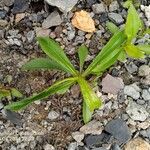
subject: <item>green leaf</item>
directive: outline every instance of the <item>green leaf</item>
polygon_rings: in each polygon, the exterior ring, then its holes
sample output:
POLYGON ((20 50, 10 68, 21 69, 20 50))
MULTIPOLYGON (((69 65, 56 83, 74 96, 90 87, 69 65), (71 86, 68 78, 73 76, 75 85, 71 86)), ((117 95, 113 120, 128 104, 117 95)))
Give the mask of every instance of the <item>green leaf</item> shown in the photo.
POLYGON ((119 31, 115 33, 111 39, 109 41, 103 48, 96 57, 93 61, 88 67, 83 74, 83 76, 85 76, 89 75, 96 66, 100 64, 101 60, 102 60, 109 55, 113 51, 118 48, 124 43, 126 42, 126 36, 123 31, 120 31, 119 29, 119 31))
POLYGON ((124 47, 124 48, 126 52, 130 57, 135 58, 144 58, 144 52, 143 52, 138 48, 134 45, 133 44, 129 44, 124 47))
POLYGON ((126 59, 127 58, 126 53, 124 49, 123 48, 118 57, 118 59, 119 61, 124 62, 126 59))
POLYGON ((133 0, 127 0, 123 5, 124 8, 129 8, 132 3, 133 5, 133 0))
POLYGON ((8 90, 0 88, 0 99, 4 97, 11 96, 10 90, 8 90))
POLYGON ((76 82, 77 78, 69 78, 65 79, 61 81, 57 82, 48 88, 36 95, 34 95, 28 98, 26 98, 20 101, 12 103, 6 106, 5 105, 5 109, 9 109, 15 111, 17 111, 25 107, 35 101, 43 99, 48 97, 49 96, 54 94, 62 90, 62 89, 66 89, 66 87, 70 86, 76 82))
POLYGON ((146 44, 148 45, 145 44, 141 44, 143 45, 136 45, 137 48, 142 51, 146 53, 145 54, 149 55, 150 53, 150 45, 146 44))
POLYGON ((67 70, 66 70, 60 65, 56 62, 52 60, 51 60, 48 58, 36 58, 34 59, 33 59, 28 62, 24 65, 23 65, 22 69, 25 70, 33 70, 48 69, 56 69, 61 70, 67 72, 67 70))
POLYGON ((125 27, 125 34, 127 35, 129 43, 130 42, 131 42, 133 38, 134 38, 136 37, 139 30, 142 26, 142 24, 139 16, 134 6, 133 5, 132 3, 129 8, 128 13, 127 19, 125 27))
POLYGON ((91 120, 93 112, 90 111, 85 102, 84 100, 83 102, 83 109, 82 107, 83 111, 83 119, 84 123, 87 123, 91 120))
POLYGON ((40 45, 42 49, 50 58, 56 62, 63 68, 65 69, 63 70, 67 70, 70 74, 75 75, 77 74, 77 72, 73 66, 70 61, 65 54, 63 50, 59 45, 58 43, 51 39, 47 37, 39 37, 37 38, 40 45))
POLYGON ((15 88, 11 88, 11 92, 12 96, 20 98, 23 97, 22 93, 16 89, 15 88))
POLYGON ((107 22, 106 25, 109 31, 113 34, 115 34, 119 29, 115 24, 111 22, 107 22))
POLYGON ((104 71, 116 62, 119 55, 122 50, 122 48, 118 48, 113 51, 103 59, 102 59, 98 65, 91 71, 94 73, 99 74, 104 71))
POLYGON ((81 77, 79 77, 78 80, 78 82, 80 86, 81 92, 83 96, 84 101, 91 112, 95 111, 94 110, 94 109, 98 109, 102 104, 101 100, 100 100, 92 89, 87 81, 81 77))
POLYGON ((86 58, 87 58, 88 52, 88 50, 86 46, 85 45, 81 45, 78 50, 79 59, 80 63, 80 72, 82 72, 84 63, 86 58))

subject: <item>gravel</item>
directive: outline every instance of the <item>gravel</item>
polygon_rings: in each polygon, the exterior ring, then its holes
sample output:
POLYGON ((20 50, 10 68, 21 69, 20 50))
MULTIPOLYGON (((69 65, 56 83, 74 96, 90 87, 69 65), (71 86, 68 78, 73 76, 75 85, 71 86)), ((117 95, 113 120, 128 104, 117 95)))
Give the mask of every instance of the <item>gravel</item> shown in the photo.
POLYGON ((149 90, 145 90, 145 88, 142 92, 142 98, 146 101, 150 101, 150 87, 149 90))
POLYGON ((106 8, 104 4, 102 3, 100 4, 96 4, 92 5, 92 9, 95 14, 100 14, 106 12, 106 8))
POLYGON ((111 21, 118 25, 122 24, 124 21, 123 17, 119 14, 117 13, 115 13, 111 12, 113 13, 108 13, 108 16, 111 21))
POLYGON ((48 119, 52 120, 56 119, 61 115, 55 111, 50 111, 48 115, 48 119))
POLYGON ((117 1, 112 1, 112 2, 109 6, 109 11, 111 12, 115 11, 119 9, 119 5, 117 1))
POLYGON ((146 76, 150 75, 150 67, 147 65, 143 65, 139 67, 139 70, 138 75, 142 77, 146 77, 146 76))

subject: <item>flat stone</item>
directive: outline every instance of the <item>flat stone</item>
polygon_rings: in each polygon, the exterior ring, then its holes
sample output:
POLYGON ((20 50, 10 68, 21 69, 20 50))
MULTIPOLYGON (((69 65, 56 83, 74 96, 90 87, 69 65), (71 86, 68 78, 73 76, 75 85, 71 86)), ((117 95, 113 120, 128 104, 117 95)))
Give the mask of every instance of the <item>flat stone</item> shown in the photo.
POLYGON ((139 67, 139 70, 138 75, 144 77, 148 76, 149 74, 150 76, 150 67, 147 65, 143 65, 139 67))
POLYGON ((111 146, 111 150, 121 150, 121 149, 118 144, 114 143, 116 144, 114 144, 111 146))
POLYGON ((132 74, 133 73, 135 73, 138 69, 138 67, 132 62, 128 63, 130 64, 125 65, 126 68, 128 72, 132 74))
POLYGON ((21 13, 26 11, 29 7, 29 5, 28 0, 14 0, 14 5, 12 11, 13 14, 21 13))
POLYGON ((139 99, 140 95, 140 88, 135 84, 130 84, 132 85, 125 86, 124 90, 124 94, 133 98, 134 99, 139 99))
POLYGON ((8 7, 13 5, 14 4, 14 0, 0 0, 0 5, 1 7, 8 6, 8 7))
POLYGON ((60 10, 60 11, 64 12, 68 12, 77 4, 78 0, 45 0, 49 5, 58 7, 60 10))
POLYGON ((6 20, 0 19, 0 27, 4 27, 8 25, 8 22, 6 20))
POLYGON ((111 12, 115 11, 119 9, 119 5, 117 1, 112 1, 112 2, 109 6, 109 11, 111 12))
MULTIPOLYGON (((150 91, 145 89, 142 91, 142 96, 145 101, 150 101, 150 91)), ((149 87, 149 89, 150 89, 150 88, 149 87)))
POLYGON ((117 13, 112 13, 114 12, 110 13, 109 12, 108 16, 111 21, 117 24, 122 24, 124 21, 123 17, 119 14, 117 13))
POLYGON ((47 144, 44 146, 44 150, 55 150, 55 149, 51 144, 47 144))
POLYGON ((52 120, 56 119, 61 115, 55 111, 50 111, 48 115, 48 119, 52 120))
POLYGON ((44 29, 47 29, 54 26, 60 25, 62 22, 62 20, 58 12, 56 11, 53 12, 43 21, 42 26, 44 29))
POLYGON ((32 31, 27 32, 26 36, 29 43, 31 43, 35 37, 35 32, 31 30, 32 31))
POLYGON ((70 143, 67 150, 76 150, 76 149, 78 146, 79 145, 75 142, 71 143, 70 143))
POLYGON ((80 132, 74 132, 73 131, 72 136, 74 140, 75 138, 76 142, 80 143, 84 138, 84 134, 80 132))
POLYGON ((106 12, 106 9, 104 4, 102 3, 100 4, 96 4, 92 5, 92 9, 95 14, 98 14, 106 12))
POLYGON ((141 138, 138 137, 138 138, 132 140, 126 144, 125 149, 126 150, 150 150, 150 144, 149 143, 145 141, 141 138))
POLYGON ((35 29, 36 35, 38 37, 49 37, 50 33, 51 30, 49 29, 44 29, 39 27, 35 29))
POLYGON ((107 74, 105 78, 103 79, 102 80, 102 91, 106 93, 117 94, 118 94, 119 91, 124 88, 124 84, 121 78, 110 76, 112 75, 107 74))
POLYGON ((96 135, 101 134, 102 130, 103 130, 102 123, 98 121, 92 121, 86 124, 80 128, 80 132, 84 133, 85 134, 91 134, 96 135))
POLYGON ((110 123, 109 121, 105 128, 105 132, 106 131, 109 133, 116 139, 121 143, 125 144, 127 142, 131 139, 131 133, 129 129, 124 120, 118 118, 118 119, 111 120, 110 123))
POLYGON ((126 109, 126 111, 130 117, 134 120, 139 121, 145 121, 149 115, 149 114, 143 106, 137 104, 133 101, 130 101, 126 109))

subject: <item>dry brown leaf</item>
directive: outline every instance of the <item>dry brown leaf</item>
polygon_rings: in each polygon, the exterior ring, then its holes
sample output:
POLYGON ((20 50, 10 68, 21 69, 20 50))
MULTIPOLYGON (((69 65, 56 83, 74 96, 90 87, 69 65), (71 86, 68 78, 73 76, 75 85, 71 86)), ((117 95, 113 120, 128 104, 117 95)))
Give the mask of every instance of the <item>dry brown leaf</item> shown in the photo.
POLYGON ((75 14, 72 20, 72 25, 81 30, 87 32, 94 32, 95 30, 95 25, 93 20, 90 16, 88 12, 82 10, 78 12, 75 12, 75 14))

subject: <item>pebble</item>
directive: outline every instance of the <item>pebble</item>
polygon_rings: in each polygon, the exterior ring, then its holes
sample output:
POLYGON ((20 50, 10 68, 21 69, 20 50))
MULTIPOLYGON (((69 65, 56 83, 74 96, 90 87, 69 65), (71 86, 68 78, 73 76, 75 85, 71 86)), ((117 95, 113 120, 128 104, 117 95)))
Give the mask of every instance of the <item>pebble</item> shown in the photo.
POLYGON ((74 98, 78 98, 80 93, 80 87, 77 85, 73 85, 70 90, 73 97, 74 98))
POLYGON ((123 18, 120 14, 116 13, 111 12, 113 13, 108 13, 108 16, 111 21, 117 24, 121 24, 125 21, 124 20, 123 18))
POLYGON ((119 9, 119 5, 117 1, 112 1, 112 2, 109 6, 109 11, 111 12, 115 11, 119 9))
POLYGON ((76 150, 77 146, 78 146, 76 142, 72 142, 74 143, 70 143, 67 150, 76 150))
POLYGON ((126 109, 127 114, 134 120, 137 121, 145 121, 149 115, 149 114, 143 106, 137 104, 133 101, 129 101, 129 103, 126 109))
POLYGON ((27 14, 23 13, 18 13, 20 14, 16 14, 15 21, 15 23, 17 23, 21 21, 25 16, 27 14))
POLYGON ((78 0, 62 0, 64 1, 60 0, 45 0, 49 5, 58 7, 60 10, 61 11, 65 13, 66 12, 68 12, 77 4, 78 0))
POLYGON ((149 143, 145 141, 141 138, 138 137, 138 138, 132 140, 125 145, 125 150, 150 150, 150 144, 149 143))
POLYGON ((124 88, 124 84, 122 79, 117 77, 114 77, 108 74, 107 74, 105 78, 102 79, 102 91, 106 93, 117 94, 118 94, 118 92, 124 88))
POLYGON ((14 0, 14 5, 12 11, 13 14, 21 13, 26 11, 29 7, 29 5, 28 0, 21 0, 23 1, 18 0, 14 0))
POLYGON ((14 0, 4 0, 0 1, 0 6, 4 7, 4 5, 8 6, 8 7, 13 5, 14 4, 14 0))
POLYGON ((111 150, 121 150, 121 149, 118 144, 116 144, 116 143, 112 145, 111 150))
POLYGON ((91 149, 94 150, 108 150, 106 148, 100 147, 98 148, 91 149))
POLYGON ((77 140, 75 141, 79 143, 84 139, 84 134, 80 132, 76 131, 78 132, 73 132, 72 135, 73 139, 77 140))
POLYGON ((35 32, 31 30, 32 31, 27 32, 26 36, 29 43, 31 43, 35 37, 35 32))
POLYGON ((150 5, 148 6, 141 5, 141 8, 144 12, 145 10, 145 16, 146 16, 148 20, 147 21, 147 26, 150 26, 150 5))
POLYGON ((86 124, 80 128, 80 132, 84 133, 85 134, 91 134, 96 135, 101 134, 102 130, 103 130, 102 123, 98 121, 94 121, 94 120, 86 124))
POLYGON ((145 101, 150 101, 150 87, 149 90, 144 89, 142 92, 142 96, 145 101))
POLYGON ((104 4, 102 3, 100 4, 96 4, 92 5, 92 9, 95 14, 98 14, 106 12, 106 9, 104 4))
POLYGON ((53 12, 43 21, 42 26, 44 29, 47 29, 54 26, 60 25, 62 22, 62 20, 58 12, 56 11, 53 12))
POLYGON ((3 39, 4 37, 4 30, 0 30, 0 39, 3 39))
POLYGON ((55 111, 50 111, 48 115, 48 119, 52 120, 56 119, 61 115, 55 111))
POLYGON ((49 38, 50 32, 52 30, 48 29, 45 29, 38 27, 36 29, 35 27, 36 36, 38 37, 42 36, 40 37, 47 37, 48 36, 49 38))
POLYGON ((124 94, 133 98, 134 99, 139 99, 140 95, 140 88, 135 84, 130 84, 132 85, 125 86, 124 90, 124 94))
POLYGON ((0 19, 0 27, 5 27, 9 24, 8 23, 6 20, 0 19))
POLYGON ((105 128, 105 131, 109 133, 120 142, 124 144, 130 140, 131 138, 131 133, 129 129, 124 120, 118 118, 118 119, 111 120, 110 123, 109 121, 105 128))
POLYGON ((48 144, 47 144, 44 146, 44 150, 55 150, 55 149, 52 145, 48 144))
POLYGON ((0 19, 4 19, 7 13, 5 10, 0 10, 0 19))
POLYGON ((126 65, 125 63, 125 66, 128 72, 132 74, 133 73, 137 72, 138 68, 133 62, 130 62, 130 63, 126 65))
POLYGON ((139 67, 138 75, 144 77, 148 76, 149 74, 150 76, 150 67, 147 65, 143 65, 139 67))

